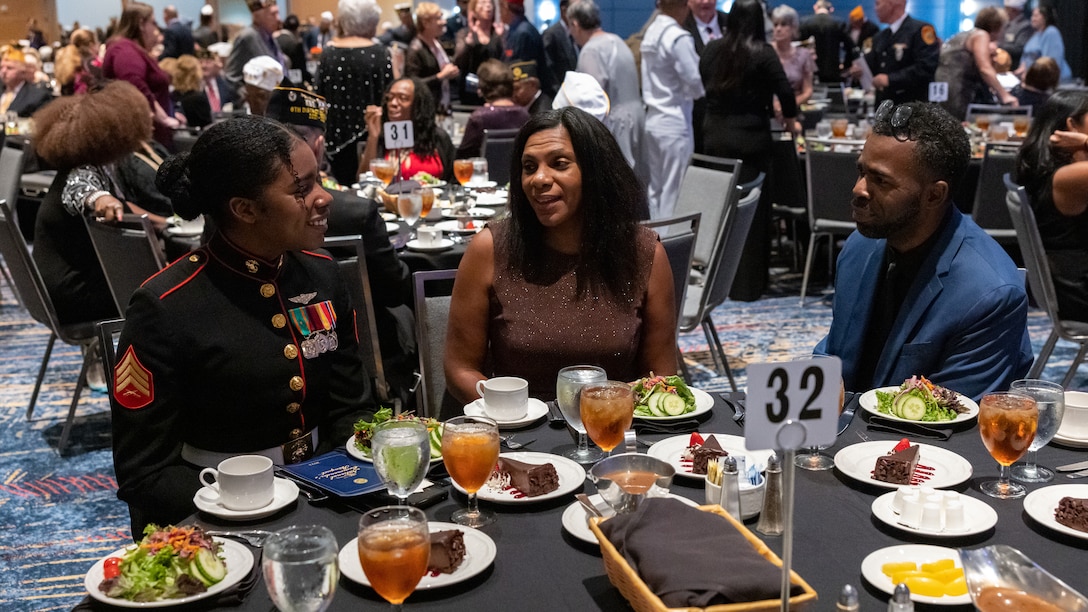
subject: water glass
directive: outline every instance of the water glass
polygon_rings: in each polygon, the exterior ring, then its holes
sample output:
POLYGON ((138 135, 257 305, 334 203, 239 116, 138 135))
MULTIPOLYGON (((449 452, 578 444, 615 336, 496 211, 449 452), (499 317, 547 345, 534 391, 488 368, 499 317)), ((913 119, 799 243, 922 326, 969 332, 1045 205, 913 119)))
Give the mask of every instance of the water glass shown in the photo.
POLYGON ((471 180, 472 184, 478 185, 489 181, 489 171, 487 159, 482 157, 471 158, 473 168, 473 172, 471 180))
POLYGON ((262 564, 263 575, 268 592, 276 608, 282 612, 320 612, 326 609, 332 601, 339 578, 338 561, 338 547, 335 537, 328 528, 318 525, 290 526, 277 532, 265 539, 262 564))
POLYGON ((358 532, 358 552, 362 569, 373 589, 391 604, 394 611, 401 611, 403 601, 412 593, 426 572, 430 553, 430 539, 427 518, 420 509, 408 506, 387 506, 368 511, 360 518, 358 532))
POLYGON ((1037 451, 1050 442, 1056 434, 1064 415, 1065 408, 1063 387, 1056 383, 1033 379, 1022 379, 1013 382, 1010 390, 1032 397, 1036 402, 1039 415, 1036 433, 1025 457, 1025 463, 1013 466, 1011 472, 1012 477, 1022 482, 1050 482, 1055 474, 1051 469, 1037 465, 1037 451))
POLYGON ((983 397, 980 403, 979 422, 979 430, 984 445, 1000 466, 999 480, 983 482, 980 486, 980 490, 989 496, 1001 499, 1010 499, 1022 497, 1026 494, 1026 489, 1021 485, 1010 482, 1010 466, 1025 454, 1035 437, 1039 414, 1034 398, 1018 393, 990 393, 983 397))
POLYGON ((390 494, 398 498, 400 505, 406 505, 408 497, 421 483, 429 467, 430 453, 430 441, 427 427, 422 422, 410 420, 399 421, 391 419, 375 427, 372 440, 372 456, 375 468, 390 494))
POLYGON ((817 137, 824 139, 831 137, 832 133, 832 126, 830 121, 822 120, 816 124, 817 137))
POLYGON ((454 512, 451 517, 454 523, 476 528, 495 522, 494 512, 479 510, 476 492, 485 485, 499 457, 499 436, 497 423, 492 419, 484 417, 459 416, 448 420, 444 424, 442 440, 442 453, 446 468, 452 479, 468 493, 468 507, 454 512))
POLYGON ((566 367, 560 370, 557 377, 556 401, 566 421, 578 433, 578 446, 573 450, 567 452, 563 455, 581 464, 593 464, 604 456, 598 449, 590 449, 588 445, 588 437, 580 415, 579 398, 580 390, 588 383, 603 382, 607 380, 606 371, 602 368, 590 365, 577 365, 566 367))
POLYGON ((422 211, 422 198, 420 194, 416 193, 400 193, 397 197, 398 212, 407 225, 412 229, 419 222, 422 211))

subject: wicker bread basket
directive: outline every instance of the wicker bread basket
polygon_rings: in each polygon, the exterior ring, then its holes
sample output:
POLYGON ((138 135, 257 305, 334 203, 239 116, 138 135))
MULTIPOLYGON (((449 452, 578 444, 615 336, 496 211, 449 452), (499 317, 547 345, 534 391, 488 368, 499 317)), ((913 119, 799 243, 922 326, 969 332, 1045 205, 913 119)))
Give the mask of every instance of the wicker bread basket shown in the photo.
MULTIPOLYGON (((751 612, 762 611, 773 612, 781 609, 781 602, 778 598, 751 602, 717 605, 704 608, 667 608, 659 597, 652 592, 637 573, 600 530, 599 523, 607 519, 595 517, 589 519, 590 528, 599 541, 606 571, 611 582, 623 595, 637 612, 664 612, 668 610, 690 612, 751 612)), ((756 552, 778 567, 783 566, 779 557, 741 523, 732 517, 719 505, 705 505, 698 508, 703 511, 721 515, 744 536, 756 552)), ((790 598, 790 610, 804 610, 808 604, 817 598, 816 591, 795 572, 791 571, 791 582, 804 588, 804 593, 790 598)))

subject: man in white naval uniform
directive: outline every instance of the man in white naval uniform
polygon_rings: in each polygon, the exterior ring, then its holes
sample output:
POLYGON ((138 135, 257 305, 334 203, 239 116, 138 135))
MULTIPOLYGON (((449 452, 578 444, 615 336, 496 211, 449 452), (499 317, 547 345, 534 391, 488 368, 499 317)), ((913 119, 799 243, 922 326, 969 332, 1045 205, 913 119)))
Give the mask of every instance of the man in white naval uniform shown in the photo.
POLYGON ((696 52, 693 36, 682 25, 689 12, 687 0, 658 0, 659 13, 646 31, 641 44, 642 97, 647 107, 645 127, 646 133, 644 152, 649 173, 648 194, 651 219, 667 218, 672 215, 689 159, 694 150, 694 138, 692 122, 693 101, 705 95, 699 71, 699 58, 696 52))

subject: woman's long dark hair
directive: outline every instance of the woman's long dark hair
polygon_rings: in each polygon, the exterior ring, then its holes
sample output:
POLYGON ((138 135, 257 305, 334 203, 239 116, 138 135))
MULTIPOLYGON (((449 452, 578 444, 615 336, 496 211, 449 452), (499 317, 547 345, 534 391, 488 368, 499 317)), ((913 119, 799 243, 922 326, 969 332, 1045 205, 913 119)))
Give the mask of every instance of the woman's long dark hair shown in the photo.
MULTIPOLYGON (((411 81, 414 87, 414 92, 411 113, 414 141, 413 152, 421 158, 439 154, 438 127, 435 120, 437 110, 434 98, 428 87, 419 78, 404 76, 393 81, 386 89, 386 95, 396 83, 406 80, 411 81)), ((383 103, 383 123, 389 120, 388 115, 387 105, 383 103)))
POLYGON ((646 188, 627 162, 613 136, 601 122, 587 113, 572 106, 533 115, 517 136, 511 166, 509 226, 501 236, 513 268, 531 282, 542 277, 547 250, 544 244, 544 229, 531 206, 522 183, 522 158, 528 138, 540 131, 562 127, 569 135, 582 179, 580 213, 583 217, 581 246, 577 261, 578 297, 605 290, 619 299, 633 300, 636 287, 641 286, 639 276, 650 272, 641 268, 638 256, 639 211, 646 208, 646 188))
POLYGON ((1049 137, 1056 130, 1069 130, 1068 119, 1072 118, 1079 123, 1088 113, 1088 96, 1085 92, 1073 90, 1060 90, 1051 95, 1045 103, 1036 109, 1030 129, 1018 154, 1016 162, 1016 177, 1018 184, 1024 186, 1036 202, 1041 194, 1049 190, 1052 177, 1059 168, 1073 162, 1073 153, 1067 150, 1051 147, 1049 137))
POLYGON ((720 47, 716 52, 729 61, 718 61, 707 84, 707 93, 719 94, 737 86, 741 81, 753 55, 766 43, 764 28, 764 14, 762 6, 757 0, 737 0, 728 15, 726 27, 720 41, 711 41, 706 51, 713 51, 709 46, 720 47))

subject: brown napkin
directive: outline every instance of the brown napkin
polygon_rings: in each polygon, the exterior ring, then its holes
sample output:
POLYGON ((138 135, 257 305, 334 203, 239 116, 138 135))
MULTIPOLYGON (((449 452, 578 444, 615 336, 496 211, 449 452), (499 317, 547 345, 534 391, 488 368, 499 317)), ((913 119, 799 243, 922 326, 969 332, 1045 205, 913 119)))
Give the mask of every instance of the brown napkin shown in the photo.
MULTIPOLYGON (((614 517, 600 524, 600 529, 655 594, 659 596, 667 607, 705 606, 779 598, 781 570, 758 554, 744 537, 723 517, 696 509, 673 499, 656 498, 646 500, 632 513, 614 517)), ((792 585, 791 596, 803 593, 802 586, 792 585)))

